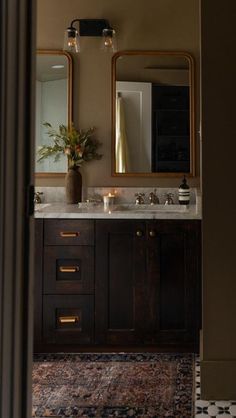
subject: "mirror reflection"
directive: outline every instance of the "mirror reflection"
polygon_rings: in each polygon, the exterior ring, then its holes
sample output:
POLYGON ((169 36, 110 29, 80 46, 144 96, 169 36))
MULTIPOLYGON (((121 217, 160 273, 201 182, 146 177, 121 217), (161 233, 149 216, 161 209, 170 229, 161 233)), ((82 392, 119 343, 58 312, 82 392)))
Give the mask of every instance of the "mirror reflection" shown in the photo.
POLYGON ((156 175, 193 174, 194 157, 193 152, 194 148, 193 121, 193 65, 192 58, 187 54, 182 53, 138 51, 128 51, 117 53, 113 59, 113 142, 114 164, 114 175, 156 175))
POLYGON ((36 121, 35 142, 36 146, 35 153, 35 168, 36 174, 48 175, 58 173, 63 173, 67 172, 67 160, 66 156, 55 162, 53 156, 38 162, 38 156, 37 150, 43 145, 51 145, 50 139, 47 133, 47 129, 43 124, 48 122, 57 129, 60 124, 67 125, 71 123, 71 60, 70 55, 61 51, 37 51, 36 66, 36 121))

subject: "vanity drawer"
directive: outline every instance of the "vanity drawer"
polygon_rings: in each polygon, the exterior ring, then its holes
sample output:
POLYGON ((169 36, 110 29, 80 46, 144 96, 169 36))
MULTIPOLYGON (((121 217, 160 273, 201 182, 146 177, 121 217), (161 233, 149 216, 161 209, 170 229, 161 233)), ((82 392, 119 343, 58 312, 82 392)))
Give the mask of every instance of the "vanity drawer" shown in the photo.
POLYGON ((93 342, 94 336, 94 297, 90 295, 76 296, 78 295, 62 296, 48 295, 43 297, 43 339, 45 343, 68 344, 89 344, 93 342))
POLYGON ((90 246, 47 246, 44 250, 44 264, 43 271, 44 273, 43 294, 78 294, 82 293, 87 294, 94 292, 94 247, 90 246))
POLYGON ((44 224, 44 243, 46 246, 55 245, 74 245, 72 246, 81 245, 94 245, 94 221, 90 220, 61 220, 45 219, 44 224))

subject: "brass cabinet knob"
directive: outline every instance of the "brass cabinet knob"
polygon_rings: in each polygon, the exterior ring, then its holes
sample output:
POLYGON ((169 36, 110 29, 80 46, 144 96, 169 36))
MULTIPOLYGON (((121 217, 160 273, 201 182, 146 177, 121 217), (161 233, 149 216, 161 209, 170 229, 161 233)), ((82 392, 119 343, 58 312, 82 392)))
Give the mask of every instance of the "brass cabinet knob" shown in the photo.
POLYGON ((142 230, 137 230, 136 233, 137 238, 138 237, 142 237, 143 235, 143 234, 142 230))
POLYGON ((152 230, 149 231, 149 236, 151 237, 155 237, 156 235, 156 231, 152 230))

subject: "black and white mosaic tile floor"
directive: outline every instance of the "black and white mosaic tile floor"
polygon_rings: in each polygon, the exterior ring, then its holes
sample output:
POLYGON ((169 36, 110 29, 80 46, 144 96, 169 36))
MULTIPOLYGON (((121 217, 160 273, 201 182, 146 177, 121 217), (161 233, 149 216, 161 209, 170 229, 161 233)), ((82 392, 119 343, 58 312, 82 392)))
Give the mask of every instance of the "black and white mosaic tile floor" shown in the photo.
POLYGON ((200 389, 200 363, 198 359, 196 362, 196 387, 195 410, 195 418, 208 418, 206 417, 215 418, 236 418, 236 401, 207 401, 201 400, 200 389))

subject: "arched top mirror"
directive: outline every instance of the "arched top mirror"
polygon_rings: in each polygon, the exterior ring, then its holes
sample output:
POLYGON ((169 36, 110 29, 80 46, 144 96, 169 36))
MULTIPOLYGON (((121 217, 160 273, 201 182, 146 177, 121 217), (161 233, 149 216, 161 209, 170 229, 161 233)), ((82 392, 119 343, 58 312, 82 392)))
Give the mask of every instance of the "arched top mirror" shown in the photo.
POLYGON ((112 176, 156 176, 169 177, 186 175, 195 176, 195 165, 194 88, 194 61, 190 54, 184 52, 146 51, 122 51, 115 54, 112 61, 112 158, 113 163, 112 170, 112 176))
POLYGON ((41 145, 51 145, 50 139, 46 133, 47 130, 42 123, 48 122, 57 129, 60 124, 70 125, 72 121, 72 57, 66 52, 58 50, 37 50, 36 65, 36 94, 35 149, 35 173, 37 177, 48 177, 64 175, 67 171, 67 158, 62 156, 58 161, 54 162, 54 157, 50 157, 38 162, 38 150, 41 145))

